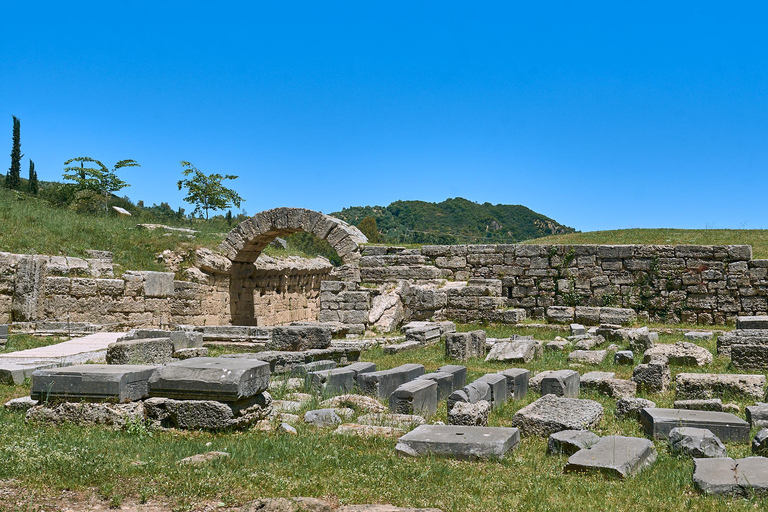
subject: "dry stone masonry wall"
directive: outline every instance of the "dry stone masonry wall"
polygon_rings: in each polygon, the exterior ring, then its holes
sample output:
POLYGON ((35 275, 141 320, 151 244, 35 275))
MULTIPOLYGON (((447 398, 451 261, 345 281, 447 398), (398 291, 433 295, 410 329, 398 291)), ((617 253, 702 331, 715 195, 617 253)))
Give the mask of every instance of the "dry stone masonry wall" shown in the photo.
POLYGON ((379 284, 408 279, 416 290, 406 294, 406 318, 433 315, 467 321, 482 319, 504 321, 504 311, 523 309, 530 317, 543 317, 551 306, 631 307, 643 318, 655 321, 697 323, 704 324, 734 322, 737 316, 764 314, 768 309, 768 260, 753 260, 751 246, 591 245, 454 245, 450 246, 425 246, 420 249, 407 249, 392 247, 364 247, 361 263, 361 282, 379 284), (484 287, 485 293, 475 292, 484 287))

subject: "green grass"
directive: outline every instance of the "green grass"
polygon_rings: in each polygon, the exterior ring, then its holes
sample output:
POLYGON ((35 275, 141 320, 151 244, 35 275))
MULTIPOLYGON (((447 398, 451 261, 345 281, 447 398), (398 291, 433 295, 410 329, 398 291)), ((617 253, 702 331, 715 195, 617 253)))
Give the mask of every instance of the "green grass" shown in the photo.
POLYGON ((676 245, 739 245, 744 244, 753 246, 753 258, 768 258, 768 230, 757 229, 643 229, 627 229, 564 234, 545 237, 524 241, 528 244, 643 244, 676 245))
MULTIPOLYGON (((524 437, 517 449, 502 461, 471 462, 434 458, 406 459, 395 456, 395 439, 364 439, 335 435, 328 431, 298 424, 298 437, 278 432, 152 432, 140 428, 118 431, 94 427, 25 425, 22 414, 0 411, 0 480, 12 479, 31 493, 49 494, 65 488, 76 491, 96 488, 101 499, 116 506, 126 500, 167 499, 179 511, 205 500, 217 500, 232 506, 259 497, 315 496, 343 503, 391 503, 399 506, 440 508, 445 511, 485 511, 508 510, 561 511, 580 510, 672 511, 765 510, 768 500, 731 500, 699 496, 692 487, 693 461, 671 454, 664 441, 655 441, 659 456, 657 462, 638 476, 621 481, 594 475, 564 474, 565 456, 546 456, 546 439, 524 437), (227 451, 231 458, 196 467, 178 466, 180 458, 211 450, 227 451)), ((363 353, 361 360, 375 361, 381 370, 409 362, 422 362, 429 372, 446 363, 442 344, 394 355, 384 355, 380 347, 363 353)), ((617 419, 614 415, 614 399, 585 391, 581 396, 601 402, 606 412, 597 433, 644 436, 637 421, 617 419)), ((491 413, 490 425, 509 426, 514 412, 539 397, 532 392, 523 402, 509 402, 491 413)), ((535 333, 538 339, 551 339, 562 333, 552 330, 491 326, 485 326, 490 337, 535 333)), ((541 359, 522 366, 535 371, 567 367, 566 354, 549 352, 541 359)), ((467 362, 469 380, 508 366, 475 358, 467 362)), ((729 371, 727 359, 719 357, 706 369, 672 367, 673 371, 729 371)), ((25 386, 0 386, 2 400, 29 393, 25 386)), ((588 369, 615 371, 622 378, 630 377, 632 367, 616 367, 609 362, 588 369)), ((737 458, 750 455, 748 445, 727 444, 729 455, 737 458)), ((647 396, 662 406, 671 406, 673 392, 647 396)), ((661 336, 662 343, 683 339, 679 334, 661 336)), ((443 401, 434 420, 445 420, 445 405, 443 401)), ((278 387, 273 395, 283 399, 288 392, 278 387)), ((470 330, 478 326, 462 324, 461 330, 470 330)), ((714 352, 714 341, 702 344, 714 352)), ((317 406, 315 401, 304 408, 317 406)))
POLYGON ((0 348, 0 353, 8 353, 13 352, 46 346, 58 343, 62 341, 59 337, 40 337, 24 334, 11 334, 8 338, 6 345, 0 348))

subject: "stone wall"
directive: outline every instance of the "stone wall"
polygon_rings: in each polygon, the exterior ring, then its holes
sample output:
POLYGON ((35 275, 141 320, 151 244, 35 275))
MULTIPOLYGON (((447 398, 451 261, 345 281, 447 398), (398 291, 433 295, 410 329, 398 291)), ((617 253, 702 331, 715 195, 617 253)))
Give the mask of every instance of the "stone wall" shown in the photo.
POLYGON ((456 245, 452 246, 425 246, 420 249, 407 249, 392 247, 365 247, 361 261, 361 279, 363 283, 381 284, 406 279, 425 290, 414 295, 428 295, 426 302, 438 316, 472 318, 473 303, 488 308, 523 308, 530 317, 543 317, 549 306, 608 306, 633 308, 643 318, 658 321, 708 324, 733 322, 738 315, 766 314, 768 310, 768 260, 753 260, 751 247, 746 245, 716 246, 625 245, 619 246, 574 245, 456 245), (452 283, 464 283, 478 279, 499 281, 499 291, 495 281, 469 283, 468 290, 451 292, 452 283), (486 299, 470 290, 490 286, 486 299), (475 298, 462 298, 473 293, 475 298))
POLYGON ((229 267, 204 266, 204 271, 196 267, 187 270, 188 280, 176 280, 170 272, 128 271, 115 279, 110 258, 104 257, 88 259, 24 255, 0 253, 0 323, 17 322, 86 322, 118 329, 186 324, 201 325, 229 325, 235 312, 250 319, 248 325, 277 325, 299 320, 317 320, 319 309, 320 282, 329 277, 331 266, 327 261, 295 259, 274 260, 265 256, 253 264, 240 264, 238 279, 230 279, 229 267))

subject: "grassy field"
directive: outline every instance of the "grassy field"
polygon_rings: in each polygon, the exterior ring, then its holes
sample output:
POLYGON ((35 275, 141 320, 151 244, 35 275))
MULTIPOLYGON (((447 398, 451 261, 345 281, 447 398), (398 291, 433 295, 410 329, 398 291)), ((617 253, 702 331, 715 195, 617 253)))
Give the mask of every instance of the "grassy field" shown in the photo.
MULTIPOLYGON (((242 432, 151 432, 139 425, 120 431, 94 427, 25 425, 22 414, 0 411, 0 480, 24 486, 33 504, 36 496, 51 495, 62 489, 77 491, 95 488, 98 498, 115 507, 128 500, 156 500, 169 502, 177 510, 189 510, 204 501, 235 505, 260 497, 313 496, 344 504, 382 502, 402 506, 436 507, 446 511, 563 511, 578 510, 671 511, 766 510, 768 499, 725 499, 699 496, 692 486, 692 460, 671 454, 663 441, 655 441, 659 456, 654 465, 637 476, 620 482, 595 475, 563 474, 566 457, 546 455, 546 439, 524 437, 517 449, 502 461, 470 462, 435 458, 405 459, 394 455, 395 439, 366 439, 335 435, 330 431, 297 424, 298 435, 251 430, 242 432), (232 457, 197 467, 179 466, 178 459, 212 449, 229 452, 232 457)), ((429 372, 446 363, 442 346, 438 346, 386 356, 379 347, 364 353, 361 359, 375 361, 381 370, 409 362, 421 362, 429 372)), ((614 418, 614 399, 582 391, 582 397, 600 401, 606 411, 597 434, 643 435, 637 421, 614 418)), ((524 401, 509 403, 491 413, 490 425, 508 426, 515 411, 539 397, 531 392, 524 401)), ((542 359, 523 366, 534 371, 568 367, 565 354, 548 352, 542 359)), ((497 337, 534 332, 539 339, 553 339, 559 332, 488 326, 488 336, 497 337)), ((468 361, 468 381, 507 366, 478 359, 468 361)), ((717 357, 708 369, 675 368, 671 371, 729 371, 727 358, 717 357)), ((0 386, 0 400, 29 393, 26 386, 0 386)), ((615 371, 622 378, 630 377, 632 367, 615 367, 609 361, 591 369, 615 371)), ((642 395, 662 406, 672 406, 673 391, 660 395, 642 395)), ((749 456, 749 445, 727 444, 730 457, 749 456)), ((446 421, 445 401, 433 420, 446 421)), ((680 335, 662 335, 662 343, 680 340, 680 335)), ((278 386, 273 395, 283 399, 286 392, 278 386)), ((714 341, 703 344, 714 352, 714 341)), ((465 325, 459 327, 466 331, 477 326, 465 325)), ((316 401, 304 408, 316 407, 316 401)))
POLYGON ((768 258, 768 230, 751 229, 623 229, 621 230, 598 231, 550 236, 526 241, 523 243, 534 244, 649 244, 672 245, 734 245, 745 244, 753 246, 753 258, 768 258))

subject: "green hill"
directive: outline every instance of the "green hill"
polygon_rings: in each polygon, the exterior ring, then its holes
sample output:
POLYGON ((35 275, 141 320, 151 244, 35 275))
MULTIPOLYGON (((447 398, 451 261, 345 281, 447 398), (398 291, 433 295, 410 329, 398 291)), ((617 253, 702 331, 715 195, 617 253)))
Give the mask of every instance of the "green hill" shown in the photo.
POLYGON ((662 228, 660 229, 629 229, 575 233, 544 237, 527 241, 524 243, 539 244, 648 244, 671 245, 718 245, 745 244, 753 246, 753 258, 768 258, 768 230, 756 229, 676 229, 662 228))
POLYGON ((366 216, 374 218, 384 242, 391 243, 422 244, 493 243, 511 243, 554 234, 573 233, 574 229, 560 224, 554 220, 520 205, 493 205, 489 203, 480 204, 461 198, 452 198, 439 203, 419 201, 396 201, 385 207, 379 206, 349 207, 331 215, 357 226, 366 216))

